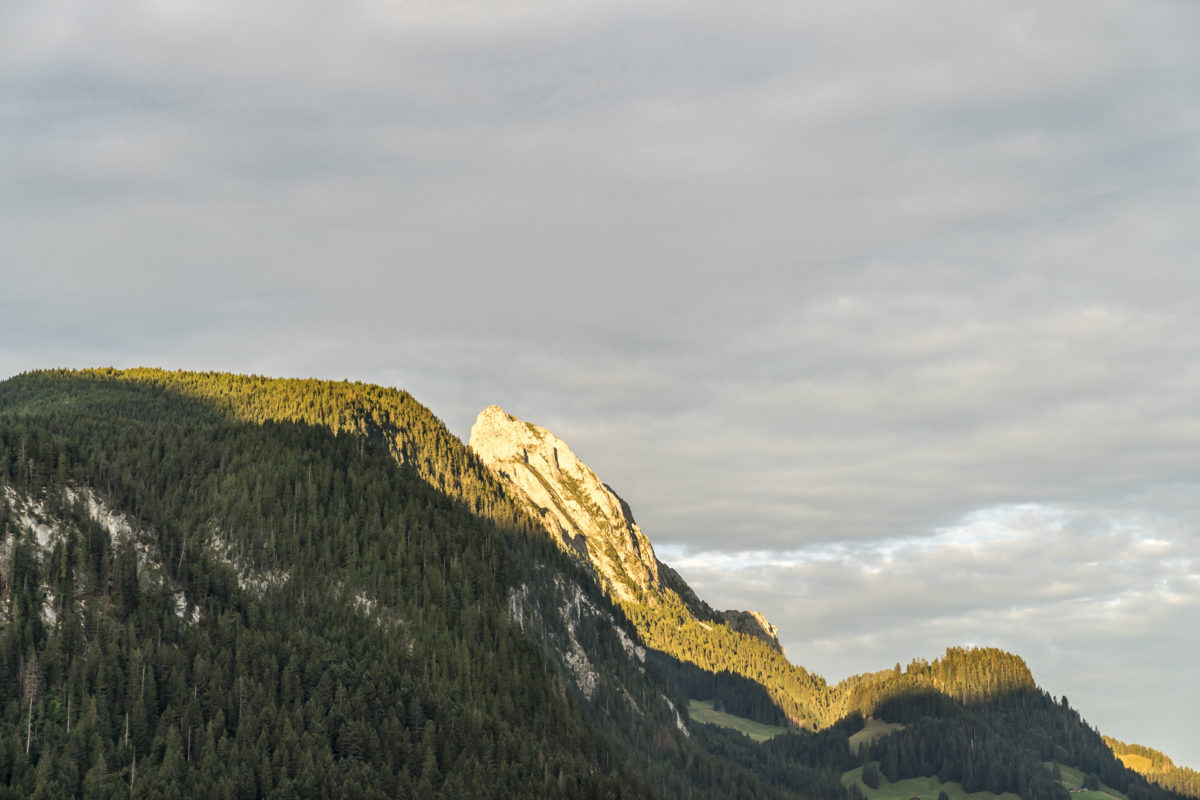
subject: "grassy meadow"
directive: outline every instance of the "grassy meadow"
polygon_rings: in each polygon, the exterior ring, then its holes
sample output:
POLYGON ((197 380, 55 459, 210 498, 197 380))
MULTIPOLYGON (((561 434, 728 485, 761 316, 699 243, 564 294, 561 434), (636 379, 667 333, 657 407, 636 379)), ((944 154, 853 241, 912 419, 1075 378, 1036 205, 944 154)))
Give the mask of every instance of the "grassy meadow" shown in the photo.
POLYGON ((935 777, 924 777, 905 779, 893 783, 883 780, 877 790, 867 787, 861 780, 862 766, 843 774, 842 781, 845 786, 856 785, 869 800, 937 800, 940 792, 944 791, 951 800, 1021 800, 1018 796, 1012 793, 998 794, 987 792, 966 793, 958 782, 941 782, 935 777))
POLYGON ((785 728, 761 723, 742 717, 715 710, 712 701, 701 701, 693 699, 689 701, 688 710, 689 716, 695 721, 707 724, 717 725, 739 731, 757 742, 761 742, 785 732, 785 728))
POLYGON ((849 744, 853 752, 857 753, 876 739, 894 731, 902 730, 904 726, 898 723, 891 723, 868 717, 863 728, 849 737, 849 744))

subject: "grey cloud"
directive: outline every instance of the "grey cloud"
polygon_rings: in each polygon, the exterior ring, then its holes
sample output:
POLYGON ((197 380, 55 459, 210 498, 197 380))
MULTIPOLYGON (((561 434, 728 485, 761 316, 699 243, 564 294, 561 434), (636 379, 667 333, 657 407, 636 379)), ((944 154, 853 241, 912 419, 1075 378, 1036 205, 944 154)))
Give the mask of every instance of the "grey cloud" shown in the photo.
POLYGON ((678 554, 721 553, 703 581, 725 604, 763 608, 795 632, 794 654, 862 670, 985 636, 1010 637, 1058 693, 1087 683, 1097 721, 1114 720, 1136 664, 1071 676, 1060 652, 1115 641, 1148 654, 1144 669, 1158 678, 1185 669, 1163 652, 1194 599, 1197 451, 1200 444, 1195 199, 1200 153, 1195 5, 1171 2, 760 4, 736 11, 710 3, 205 3, 80 3, 0 7, 0 376, 47 365, 148 364, 381 381, 409 389, 464 437, 477 411, 492 403, 556 431, 629 502, 654 543, 678 554), (1069 526, 975 551, 914 546, 982 509, 1016 504, 1067 508, 1069 526), (718 584, 715 571, 744 549, 828 555, 718 584), (1087 591, 1107 570, 1130 589, 1109 632, 1087 591), (1104 521, 1140 519, 1179 552, 1146 555, 1104 521), (896 581, 882 553, 923 577, 896 581), (848 566, 850 556, 878 565, 878 576, 848 566), (882 633, 871 617, 887 612, 896 627, 882 633), (1159 575, 1180 597, 1145 581, 1159 575))

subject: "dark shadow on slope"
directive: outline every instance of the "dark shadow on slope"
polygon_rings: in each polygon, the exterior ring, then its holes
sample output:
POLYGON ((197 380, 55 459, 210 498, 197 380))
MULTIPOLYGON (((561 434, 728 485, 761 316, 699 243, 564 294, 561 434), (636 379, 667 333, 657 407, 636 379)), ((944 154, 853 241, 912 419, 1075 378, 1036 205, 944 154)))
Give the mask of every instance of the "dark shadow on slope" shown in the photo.
POLYGON ((769 725, 788 727, 788 720, 762 685, 750 679, 727 670, 712 672, 690 663, 680 661, 660 651, 648 650, 647 660, 660 670, 668 684, 690 699, 713 701, 714 709, 769 725))

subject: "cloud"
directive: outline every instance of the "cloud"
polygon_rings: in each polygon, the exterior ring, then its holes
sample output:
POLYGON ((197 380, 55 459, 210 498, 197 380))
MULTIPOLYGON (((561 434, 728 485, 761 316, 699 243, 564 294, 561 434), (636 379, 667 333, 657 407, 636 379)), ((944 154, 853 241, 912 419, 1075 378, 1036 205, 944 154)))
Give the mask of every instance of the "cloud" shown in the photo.
MULTIPOLYGON (((1170 646, 1191 600, 1196 512, 1200 329, 1194 313, 1200 234, 1192 219, 1200 156, 1196 5, 1174 2, 762 4, 539 2, 180 3, 79 1, 0 7, 0 376, 38 367, 139 364, 371 380, 406 387, 465 437, 477 411, 492 403, 554 430, 632 504, 645 531, 665 551, 734 566, 758 552, 766 565, 796 553, 795 562, 721 583, 697 570, 722 604, 762 608, 778 620, 806 602, 830 625, 792 647, 850 667, 849 652, 902 660, 972 638, 1049 626, 1084 651, 1113 627, 1128 651, 1150 653, 1165 687, 1170 646), (1020 536, 960 543, 948 531, 982 531, 993 508, 1020 536), (1129 590, 1104 607, 1083 590, 1107 571, 1129 590), (1040 533, 1037 550, 1021 526, 1027 512, 1040 533), (1128 527, 1144 517, 1151 533, 1137 540, 1128 527), (893 562, 921 577, 897 582, 893 562), (884 635, 875 614, 898 624, 884 635)), ((1098 717, 1140 677, 1088 667, 1073 680, 1091 682, 1098 717)), ((1200 764, 1195 738, 1171 734, 1176 745, 1175 757, 1200 764)), ((1024 637, 1025 656, 1062 652, 1024 637)), ((1166 697, 1146 695, 1145 708, 1175 707, 1166 697)))

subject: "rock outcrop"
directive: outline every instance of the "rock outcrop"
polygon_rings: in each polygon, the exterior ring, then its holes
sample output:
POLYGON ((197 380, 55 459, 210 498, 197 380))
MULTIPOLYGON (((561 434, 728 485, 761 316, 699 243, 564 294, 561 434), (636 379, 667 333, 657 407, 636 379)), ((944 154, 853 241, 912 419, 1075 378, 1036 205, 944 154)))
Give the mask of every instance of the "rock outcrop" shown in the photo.
POLYGON ((767 642, 782 653, 776 630, 761 613, 750 611, 715 611, 702 602, 674 570, 658 561, 648 538, 643 534, 626 503, 549 430, 521 420, 492 405, 480 413, 470 432, 469 446, 487 466, 521 496, 553 537, 592 565, 608 593, 619 601, 655 603, 666 592, 674 592, 697 617, 725 621, 735 630, 767 642))
POLYGON ((719 612, 733 630, 758 638, 771 645, 782 653, 786 654, 778 639, 778 630, 776 626, 770 623, 762 613, 755 611, 728 610, 719 612))
POLYGON ((631 601, 659 591, 658 561, 649 542, 633 518, 628 505, 550 431, 515 418, 494 405, 481 412, 471 430, 469 444, 482 461, 527 500, 548 531, 565 545, 590 561, 608 591, 618 600, 631 601))

